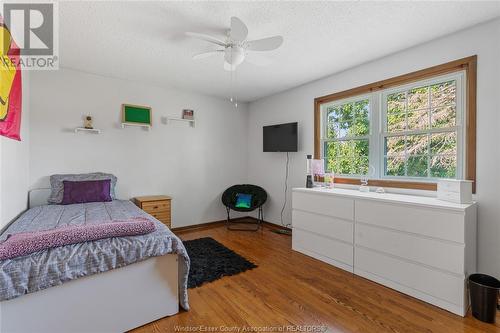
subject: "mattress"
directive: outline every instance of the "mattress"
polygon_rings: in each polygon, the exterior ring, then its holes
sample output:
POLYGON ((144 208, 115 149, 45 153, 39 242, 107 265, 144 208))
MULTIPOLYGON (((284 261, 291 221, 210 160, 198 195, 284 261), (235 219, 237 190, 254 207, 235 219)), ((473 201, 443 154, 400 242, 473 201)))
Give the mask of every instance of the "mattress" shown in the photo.
POLYGON ((86 276, 104 272, 138 262, 152 257, 176 253, 179 257, 179 294, 180 304, 184 309, 188 310, 187 282, 190 262, 185 248, 180 239, 176 236, 162 223, 138 208, 131 201, 115 200, 110 202, 106 202, 64 205, 48 205, 31 208, 23 214, 6 229, 0 236, 0 242, 5 240, 9 234, 46 230, 71 225, 82 225, 96 223, 107 223, 134 217, 147 217, 155 223, 156 231, 145 235, 110 238, 58 247, 38 252, 25 256, 0 261, 0 301, 4 301, 51 287, 86 276))

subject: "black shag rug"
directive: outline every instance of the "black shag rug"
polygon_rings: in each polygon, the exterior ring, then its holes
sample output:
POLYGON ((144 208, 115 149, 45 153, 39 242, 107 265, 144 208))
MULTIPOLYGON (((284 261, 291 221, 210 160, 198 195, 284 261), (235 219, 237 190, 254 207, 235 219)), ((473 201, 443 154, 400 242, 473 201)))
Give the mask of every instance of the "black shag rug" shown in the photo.
POLYGON ((227 248, 212 238, 207 237, 198 239, 185 241, 183 242, 191 261, 188 283, 188 288, 194 288, 200 286, 206 282, 211 282, 225 276, 231 276, 257 267, 257 266, 231 250, 227 248))

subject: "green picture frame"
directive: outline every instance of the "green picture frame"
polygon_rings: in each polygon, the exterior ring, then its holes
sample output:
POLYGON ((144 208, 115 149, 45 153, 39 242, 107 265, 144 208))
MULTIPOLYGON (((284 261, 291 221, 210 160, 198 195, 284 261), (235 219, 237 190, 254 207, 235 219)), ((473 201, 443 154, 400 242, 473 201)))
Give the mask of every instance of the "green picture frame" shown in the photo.
POLYGON ((151 107, 129 104, 122 104, 122 123, 127 124, 149 125, 150 127, 152 124, 152 109, 151 107))

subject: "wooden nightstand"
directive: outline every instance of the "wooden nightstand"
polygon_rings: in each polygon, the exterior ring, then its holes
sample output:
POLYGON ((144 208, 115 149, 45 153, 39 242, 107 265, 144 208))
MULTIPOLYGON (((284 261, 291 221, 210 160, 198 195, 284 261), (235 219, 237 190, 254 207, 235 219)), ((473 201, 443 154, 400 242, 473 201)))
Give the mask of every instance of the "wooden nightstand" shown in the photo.
POLYGON ((136 205, 147 213, 151 215, 163 223, 169 228, 171 228, 171 197, 162 195, 155 196, 147 196, 135 197, 133 200, 136 205))

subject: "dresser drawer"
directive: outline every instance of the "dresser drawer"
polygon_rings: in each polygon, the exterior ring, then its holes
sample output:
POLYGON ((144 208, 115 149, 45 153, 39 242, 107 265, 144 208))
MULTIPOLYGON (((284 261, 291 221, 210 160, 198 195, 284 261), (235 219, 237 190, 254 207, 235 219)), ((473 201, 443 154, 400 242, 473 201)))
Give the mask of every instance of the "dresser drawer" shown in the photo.
POLYGON ((142 209, 147 212, 149 213, 158 212, 164 212, 169 211, 171 207, 170 202, 171 201, 159 201, 155 202, 148 202, 142 203, 142 209))
POLYGON ((353 245, 346 243, 294 228, 293 232, 292 245, 293 249, 318 259, 334 265, 338 267, 352 271, 353 261, 353 245))
POLYGON ((354 218, 354 200, 349 198, 339 197, 321 194, 297 192, 293 192, 292 204, 292 208, 300 210, 339 218, 352 221, 354 218))
POLYGON ((331 238, 341 240, 349 243, 353 243, 353 222, 324 215, 320 215, 308 212, 293 209, 292 214, 292 222, 294 229, 296 228, 307 231, 330 237, 331 238))
POLYGON ((386 203, 370 200, 357 200, 355 209, 356 221, 398 230, 456 242, 460 243, 464 243, 464 213, 431 208, 419 207, 399 203, 397 204, 386 203))
POLYGON ((464 304, 465 290, 465 277, 461 276, 457 276, 409 262, 364 249, 356 247, 355 252, 355 274, 364 275, 356 270, 361 270, 382 278, 386 282, 376 281, 401 291, 408 292, 397 287, 394 283, 410 289, 456 305, 460 307, 464 304))
POLYGON ((457 274, 464 274, 465 269, 464 265, 465 245, 459 244, 427 238, 420 237, 415 235, 390 230, 358 223, 356 226, 355 241, 356 246, 360 245, 364 247, 426 265, 451 272, 457 274))

